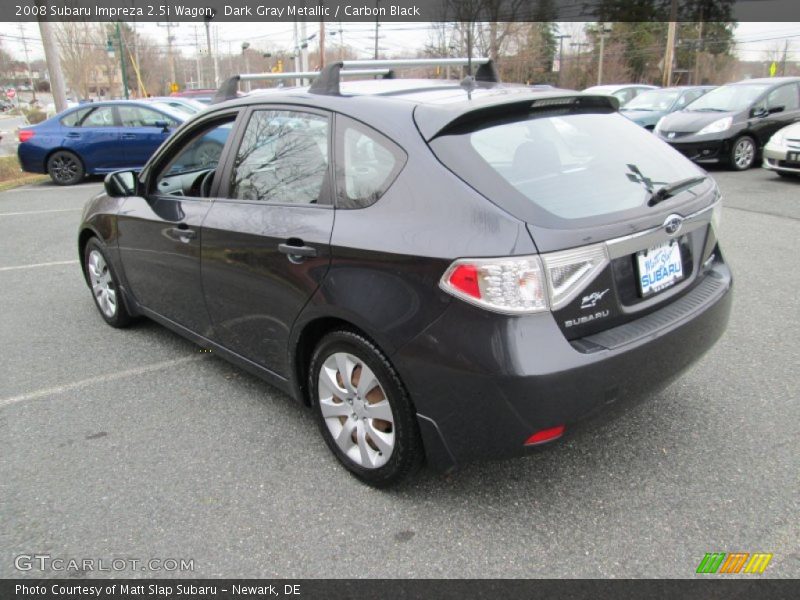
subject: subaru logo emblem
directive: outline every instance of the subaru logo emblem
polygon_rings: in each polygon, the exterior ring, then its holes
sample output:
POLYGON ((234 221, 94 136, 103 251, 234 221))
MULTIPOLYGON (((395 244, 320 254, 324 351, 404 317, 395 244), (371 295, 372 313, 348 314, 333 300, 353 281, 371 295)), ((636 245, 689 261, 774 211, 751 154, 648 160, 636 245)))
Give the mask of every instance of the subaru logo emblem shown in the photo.
POLYGON ((673 139, 675 136, 676 135, 675 132, 669 132, 667 135, 667 136, 669 139, 673 139))
POLYGON ((665 219, 663 226, 665 231, 668 235, 673 236, 679 232, 682 226, 683 220, 683 216, 676 214, 671 214, 665 219))

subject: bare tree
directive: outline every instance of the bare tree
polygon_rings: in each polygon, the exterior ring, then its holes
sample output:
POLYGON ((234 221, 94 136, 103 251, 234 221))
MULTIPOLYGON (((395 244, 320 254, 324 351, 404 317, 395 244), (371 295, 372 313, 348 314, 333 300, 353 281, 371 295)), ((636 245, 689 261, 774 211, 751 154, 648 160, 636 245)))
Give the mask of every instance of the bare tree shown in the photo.
POLYGON ((90 81, 92 69, 94 68, 96 55, 95 48, 93 44, 93 29, 97 29, 94 24, 85 22, 64 22, 59 24, 56 29, 56 35, 60 49, 62 67, 71 88, 82 98, 88 98, 90 94, 90 81))

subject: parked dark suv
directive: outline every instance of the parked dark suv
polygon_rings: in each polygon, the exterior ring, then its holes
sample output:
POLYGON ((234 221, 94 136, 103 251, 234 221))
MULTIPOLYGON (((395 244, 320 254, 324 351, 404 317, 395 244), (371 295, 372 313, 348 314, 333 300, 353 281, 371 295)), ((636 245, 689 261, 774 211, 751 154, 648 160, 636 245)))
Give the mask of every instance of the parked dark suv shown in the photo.
POLYGON ((727 325, 732 277, 717 243, 718 187, 699 167, 617 112, 617 101, 607 96, 499 85, 488 62, 482 61, 476 78, 462 81, 389 79, 339 83, 341 63, 328 66, 309 88, 255 94, 214 105, 182 126, 156 153, 140 173, 120 172, 106 178, 106 191, 87 203, 78 238, 85 276, 104 320, 120 328, 137 315, 149 317, 277 386, 316 411, 324 439, 343 465, 365 482, 382 487, 405 478, 424 460, 445 472, 470 459, 517 454, 561 436, 567 426, 621 399, 648 396, 675 378, 713 345, 727 325), (191 150, 205 135, 226 138, 218 165, 196 164, 191 150))

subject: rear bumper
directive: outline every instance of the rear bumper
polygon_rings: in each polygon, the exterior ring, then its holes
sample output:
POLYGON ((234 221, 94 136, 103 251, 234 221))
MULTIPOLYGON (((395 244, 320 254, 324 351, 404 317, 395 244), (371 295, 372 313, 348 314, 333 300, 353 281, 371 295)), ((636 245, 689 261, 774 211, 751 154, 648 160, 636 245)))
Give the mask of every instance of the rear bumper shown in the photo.
POLYGON ((480 458, 520 455, 526 451, 524 442, 535 432, 559 425, 575 423, 617 403, 644 398, 670 383, 710 349, 725 330, 730 314, 732 278, 727 265, 718 261, 705 276, 710 285, 696 286, 679 300, 643 318, 601 334, 583 345, 567 342, 550 313, 521 317, 500 316, 456 301, 428 329, 398 351, 393 360, 416 405, 429 463, 438 470, 449 470, 461 463, 480 458))
POLYGON ((20 143, 17 150, 18 157, 22 171, 37 173, 46 173, 44 159, 46 154, 43 150, 28 143, 20 143))

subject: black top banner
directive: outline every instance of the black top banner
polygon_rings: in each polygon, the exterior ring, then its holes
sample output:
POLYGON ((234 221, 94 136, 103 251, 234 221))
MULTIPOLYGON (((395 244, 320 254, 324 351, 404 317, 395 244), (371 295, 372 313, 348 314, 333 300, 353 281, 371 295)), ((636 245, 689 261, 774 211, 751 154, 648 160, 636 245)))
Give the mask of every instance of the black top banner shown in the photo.
POLYGON ((285 22, 298 21, 399 22, 550 21, 607 22, 682 21, 793 21, 798 19, 798 0, 198 0, 4 0, 0 5, 0 21, 168 21, 201 22, 208 19, 217 22, 256 21, 285 22))

